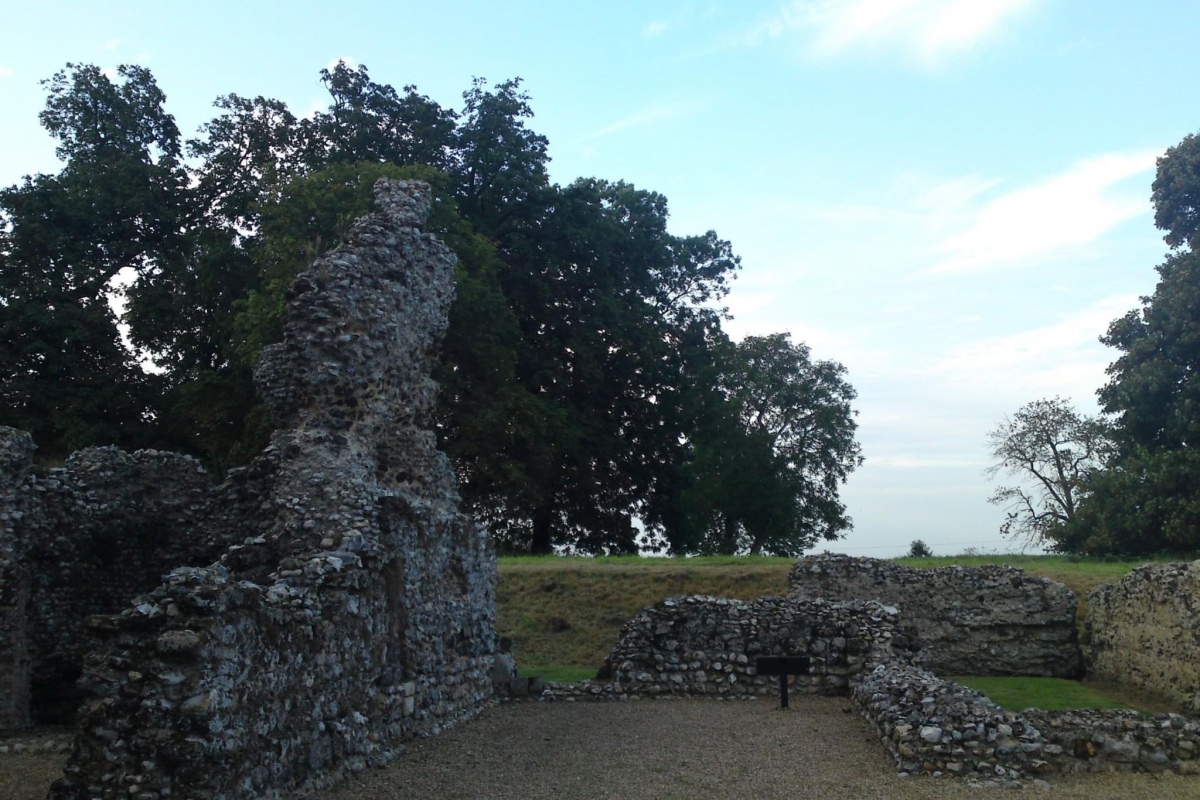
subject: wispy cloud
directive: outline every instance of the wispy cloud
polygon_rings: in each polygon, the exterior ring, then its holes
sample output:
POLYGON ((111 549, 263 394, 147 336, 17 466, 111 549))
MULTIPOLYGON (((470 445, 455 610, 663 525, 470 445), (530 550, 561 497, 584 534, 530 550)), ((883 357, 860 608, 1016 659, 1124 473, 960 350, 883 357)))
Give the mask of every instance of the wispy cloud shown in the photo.
POLYGON ((121 40, 117 38, 110 38, 103 43, 103 48, 110 51, 117 49, 121 44, 121 40))
POLYGON ((789 0, 774 15, 755 28, 745 40, 751 45, 786 36, 799 36, 809 50, 818 57, 829 58, 850 50, 866 47, 898 47, 922 61, 935 61, 948 54, 969 49, 1000 28, 1002 24, 1033 4, 1037 0, 789 0))
POLYGON ((927 275, 976 272, 1012 264, 1028 264, 1048 255, 1089 244, 1122 222, 1148 212, 1143 185, 1134 190, 1120 190, 1119 183, 1154 169, 1156 152, 1145 151, 1128 154, 1110 154, 1083 161, 1061 174, 992 199, 979 208, 965 230, 943 239, 938 247, 942 260, 920 274, 927 275))
POLYGON ((590 141, 632 128, 663 122, 692 115, 703 108, 704 104, 697 101, 678 101, 651 106, 621 118, 592 132, 583 137, 583 141, 590 141))
POLYGON ((12 77, 15 73, 14 69, 6 65, 0 64, 0 79, 5 78, 12 77))
POLYGON ((1011 334, 989 337, 952 347, 933 366, 929 376, 947 382, 952 391, 996 397, 1033 398, 1058 394, 1072 398, 1084 405, 1104 380, 1104 371, 1113 354, 1097 342, 1112 321, 1138 305, 1138 298, 1133 295, 1120 295, 1107 298, 1051 324, 1011 334))
POLYGON ((644 26, 642 33, 645 38, 653 38, 662 35, 671 27, 667 21, 659 20, 653 21, 644 26))

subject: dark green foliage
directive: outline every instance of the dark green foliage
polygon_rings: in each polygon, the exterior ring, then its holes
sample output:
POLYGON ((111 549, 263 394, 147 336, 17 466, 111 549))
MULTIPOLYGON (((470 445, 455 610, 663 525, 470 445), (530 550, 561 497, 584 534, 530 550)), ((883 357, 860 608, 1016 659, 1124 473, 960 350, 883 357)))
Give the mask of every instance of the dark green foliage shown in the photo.
POLYGON ((507 237, 517 229, 530 227, 550 202, 538 196, 548 190, 547 155, 548 139, 526 127, 526 120, 533 117, 528 95, 520 90, 520 78, 504 81, 489 92, 483 79, 477 78, 464 96, 465 110, 457 134, 455 159, 449 171, 456 177, 458 203, 463 216, 471 221, 479 232, 497 242, 503 251, 507 250, 507 237))
POLYGON ((476 79, 460 112, 442 108, 409 85, 401 92, 341 63, 320 75, 331 96, 329 109, 300 121, 278 100, 219 97, 216 115, 187 146, 191 166, 183 166, 179 133, 148 70, 122 66, 115 84, 94 67, 72 65, 52 79, 44 124, 58 140, 65 166, 58 176, 38 176, 0 193, 0 291, 2 423, 32 430, 44 452, 57 455, 84 444, 152 445, 196 454, 218 469, 247 461, 269 436, 268 416, 254 393, 250 370, 264 345, 280 340, 286 294, 298 272, 340 242, 352 220, 370 210, 373 183, 382 176, 420 178, 435 187, 430 229, 458 254, 457 293, 436 376, 443 390, 433 421, 459 475, 464 501, 492 528, 501 550, 543 553, 562 547, 585 553, 636 552, 639 532, 680 552, 707 550, 793 553, 850 525, 836 487, 860 460, 849 404, 854 395, 839 364, 811 361, 807 348, 773 336, 732 346, 720 330, 720 302, 739 263, 729 244, 712 232, 687 238, 668 233, 666 197, 625 184, 587 178, 562 188, 549 182, 547 140, 528 126, 533 112, 517 78, 491 87, 476 79), (110 301, 118 273, 125 282, 127 342, 122 342, 110 301))
POLYGON ((710 235, 702 240, 679 239, 666 232, 666 198, 622 183, 584 180, 542 194, 550 201, 537 228, 509 232, 508 264, 500 283, 521 331, 516 378, 537 404, 529 407, 536 433, 526 439, 527 489, 500 505, 499 530, 517 532, 526 523, 532 531, 533 552, 548 552, 553 545, 568 545, 584 552, 630 552, 637 549, 631 515, 639 514, 686 452, 680 436, 690 428, 685 399, 689 379, 683 345, 689 326, 713 316, 697 303, 724 295, 726 278, 738 265, 727 244, 710 235), (663 275, 675 283, 674 291, 663 285, 663 275))
POLYGON ((1160 158, 1153 193, 1157 223, 1174 250, 1157 269, 1160 279, 1152 296, 1142 298, 1142 307, 1113 322, 1102 341, 1121 353, 1108 369, 1110 380, 1098 393, 1105 411, 1115 416, 1118 452, 1109 469, 1090 483, 1092 497, 1082 506, 1079 522, 1065 530, 1060 549, 1073 552, 1139 554, 1162 552, 1187 553, 1200 549, 1200 455, 1195 447, 1200 440, 1200 253, 1200 217, 1196 200, 1200 181, 1200 141, 1190 135, 1160 158))
POLYGON ((353 70, 340 60, 332 70, 321 70, 321 80, 332 97, 328 111, 317 113, 303 124, 303 158, 310 168, 318 169, 328 164, 349 164, 365 162, 391 163, 397 165, 423 165, 444 171, 450 169, 455 160, 453 151, 457 115, 417 92, 416 86, 406 86, 402 96, 390 86, 378 84, 371 80, 366 65, 353 70))
POLYGON ((717 391, 695 434, 695 457, 689 468, 690 485, 684 492, 682 525, 670 534, 672 550, 727 554, 739 552, 797 555, 821 539, 834 540, 852 524, 838 496, 838 487, 863 460, 854 436, 853 389, 845 379, 845 367, 833 361, 813 361, 808 346, 791 342, 787 334, 773 334, 719 347, 715 364, 717 391))
POLYGON ((121 340, 110 299, 121 293, 112 281, 149 272, 177 256, 181 248, 179 196, 186 185, 186 174, 179 165, 180 139, 172 118, 161 109, 164 97, 148 71, 137 67, 120 66, 116 84, 94 67, 72 65, 46 82, 50 95, 41 122, 59 142, 57 152, 66 162, 60 175, 27 177, 23 184, 0 191, 0 302, 3 342, 0 346, 0 401, 4 423, 32 431, 45 457, 55 458, 83 445, 121 441, 140 443, 150 442, 156 379, 145 374, 121 340))
POLYGON ((918 539, 911 542, 909 550, 905 557, 908 558, 930 558, 934 555, 932 549, 922 540, 918 539))

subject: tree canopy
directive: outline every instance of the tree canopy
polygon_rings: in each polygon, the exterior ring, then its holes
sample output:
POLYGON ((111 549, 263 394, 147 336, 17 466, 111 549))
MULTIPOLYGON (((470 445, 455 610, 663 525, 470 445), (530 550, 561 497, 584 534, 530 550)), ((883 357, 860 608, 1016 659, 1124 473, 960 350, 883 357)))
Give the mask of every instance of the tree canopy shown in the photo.
POLYGON ((500 548, 517 551, 632 552, 649 538, 682 553, 708 549, 793 553, 850 527, 837 487, 861 461, 844 368, 779 335, 731 343, 721 329, 721 303, 740 264, 729 243, 712 232, 684 237, 669 231, 667 198, 620 181, 581 179, 563 187, 549 181, 548 141, 529 126, 534 113, 519 80, 471 83, 458 110, 444 108, 411 85, 400 91, 374 81, 367 68, 339 65, 320 73, 331 100, 328 109, 299 120, 278 100, 227 95, 216 99, 216 116, 184 143, 152 74, 141 67, 121 66, 114 79, 92 66, 72 64, 49 80, 43 125, 59 141, 60 174, 35 176, 0 192, 0 399, 0 422, 31 430, 50 458, 87 444, 161 447, 196 454, 217 469, 245 462, 264 445, 270 427, 249 375, 262 346, 279 339, 287 292, 295 275, 340 241, 352 219, 370 210, 371 186, 379 176, 418 177, 434 186, 432 228, 458 255, 457 294, 437 376, 443 390, 434 422, 458 473, 464 501, 492 530, 500 548))
POLYGON ((1172 250, 1157 270, 1160 278, 1152 295, 1141 299, 1141 306, 1113 322, 1101 341, 1119 352, 1107 371, 1109 381, 1097 392, 1103 409, 1111 417, 1114 454, 1103 470, 1094 471, 1086 482, 1086 496, 1072 519, 1057 534, 1056 549, 1074 552, 1138 555, 1160 552, 1193 553, 1200 550, 1200 385, 1200 210, 1200 140, 1190 134, 1160 158, 1152 192, 1156 223, 1172 250))

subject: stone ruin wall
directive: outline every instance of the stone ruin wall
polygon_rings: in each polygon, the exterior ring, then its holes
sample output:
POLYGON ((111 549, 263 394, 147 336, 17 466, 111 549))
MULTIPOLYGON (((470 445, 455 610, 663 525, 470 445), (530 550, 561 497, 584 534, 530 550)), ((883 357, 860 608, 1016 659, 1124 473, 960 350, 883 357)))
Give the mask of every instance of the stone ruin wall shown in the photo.
POLYGON ((912 775, 923 774, 1008 780, 1067 773, 1120 771, 1200 773, 1200 722, 1177 714, 1148 714, 1121 710, 1012 711, 1002 708, 978 692, 910 664, 892 661, 854 679, 851 689, 852 703, 873 727, 900 772, 912 775))
POLYGON ((1172 699, 1190 713, 1200 713, 1200 561, 1186 563, 1150 564, 1136 568, 1115 584, 1102 585, 1089 593, 1086 627, 1088 673, 1098 679, 1132 685, 1172 699))
POLYGON ((1147 715, 1132 711, 1012 711, 1002 708, 977 691, 945 679, 915 663, 902 611, 875 601, 832 602, 818 599, 768 597, 752 602, 697 596, 674 598, 646 608, 626 626, 596 680, 565 689, 552 686, 547 694, 553 699, 602 700, 696 696, 724 699, 772 699, 778 695, 778 678, 755 675, 754 660, 758 655, 809 655, 812 673, 795 678, 796 693, 848 695, 851 703, 873 728, 900 773, 982 778, 1003 781, 1075 772, 1142 771, 1200 773, 1200 722, 1175 714, 1147 715))
MULTIPOLYGON (((50 798, 249 798, 329 784, 345 773, 390 760, 409 737, 435 733, 478 712, 493 694, 489 674, 494 649, 495 561, 484 532, 457 512, 457 486, 447 458, 437 450, 427 421, 437 389, 428 376, 453 294, 453 254, 423 228, 431 203, 427 184, 381 180, 376 186, 376 213, 355 222, 344 244, 301 273, 290 296, 284 342, 266 350, 254 376, 278 427, 264 454, 213 488, 190 460, 165 454, 86 451, 82 457, 91 485, 70 470, 45 476, 9 469, 0 480, 0 626, 26 625, 26 647, 0 651, 0 686, 41 650, 28 643, 63 638, 46 617, 9 613, 22 607, 21 590, 36 591, 48 570, 27 556, 47 531, 64 541, 48 560, 72 575, 86 573, 82 529, 66 524, 82 507, 100 540, 138 575, 133 598, 88 621, 88 633, 101 644, 86 655, 81 685, 86 695, 71 758, 50 798), (132 547, 174 539, 175 523, 195 550, 159 552, 170 561, 150 582, 132 547), (63 503, 43 502, 54 480, 63 503), (146 493, 157 480, 162 501, 146 493), (147 509, 144 525, 128 512, 147 509), (128 533, 130 544, 113 536, 114 528, 128 533)), ((0 460, 21 461, 0 447, 0 460)))
POLYGON ((1072 678, 1081 677, 1084 668, 1075 619, 1076 604, 1073 592, 1048 579, 1027 575, 1018 568, 1002 566, 963 567, 955 566, 932 569, 913 569, 887 561, 834 554, 822 554, 799 559, 789 575, 789 595, 798 598, 821 598, 838 601, 874 599, 900 608, 904 621, 914 629, 920 645, 915 664, 941 675, 1023 675, 1072 678))
POLYGON ((6 635, 2 647, 23 651, 23 656, 0 657, 0 683, 7 688, 0 701, 10 712, 0 720, 0 730, 18 730, 33 722, 70 723, 81 698, 75 687, 86 654, 99 644, 88 623, 89 616, 120 611, 134 595, 155 587, 172 567, 209 563, 232 541, 232 526, 197 524, 212 512, 213 486, 199 462, 186 456, 156 451, 125 452, 113 447, 89 448, 71 455, 61 469, 37 470, 33 465, 34 446, 28 434, 0 426, 0 467, 7 490, 0 496, 0 547, 11 555, 0 569, 0 592, 24 598, 11 603, 0 599, 12 635, 6 635))
POLYGON ((755 659, 763 655, 809 656, 810 674, 794 679, 797 693, 846 695, 851 677, 882 658, 890 658, 894 648, 906 645, 896 641, 897 611, 875 602, 832 603, 824 600, 793 601, 780 597, 765 597, 753 602, 701 596, 672 598, 646 608, 624 627, 599 676, 616 684, 622 693, 644 695, 701 695, 728 698, 771 695, 778 693, 778 678, 756 675, 755 659))

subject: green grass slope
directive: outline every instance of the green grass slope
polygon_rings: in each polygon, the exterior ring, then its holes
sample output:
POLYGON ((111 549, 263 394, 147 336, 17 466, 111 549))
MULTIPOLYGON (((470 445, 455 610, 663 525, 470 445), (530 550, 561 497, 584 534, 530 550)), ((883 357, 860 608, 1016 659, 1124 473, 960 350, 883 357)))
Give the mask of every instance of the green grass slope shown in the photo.
MULTIPOLYGON (((787 576, 794 560, 787 558, 722 557, 681 559, 624 557, 610 558, 510 557, 499 560, 498 611, 497 627, 501 636, 511 637, 517 662, 526 674, 540 674, 555 679, 576 679, 593 675, 617 640, 621 627, 645 606, 676 595, 703 594, 748 600, 786 592, 787 576)), ((1009 564, 1068 585, 1079 597, 1081 620, 1088 591, 1101 584, 1115 582, 1141 561, 1073 560, 1065 556, 996 555, 898 559, 901 564, 922 568, 957 565, 1009 564)))

